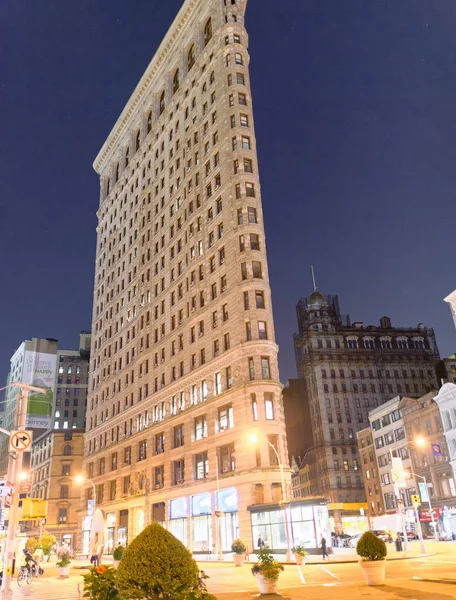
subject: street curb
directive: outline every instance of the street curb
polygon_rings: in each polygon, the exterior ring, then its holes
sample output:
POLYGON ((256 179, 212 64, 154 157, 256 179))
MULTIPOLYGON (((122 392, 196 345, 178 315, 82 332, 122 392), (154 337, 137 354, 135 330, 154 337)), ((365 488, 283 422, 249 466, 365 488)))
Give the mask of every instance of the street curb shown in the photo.
MULTIPOLYGON (((308 562, 302 567, 309 566, 331 565, 344 564, 356 564, 359 562, 357 558, 353 560, 333 560, 314 562, 308 562)), ((387 561, 407 560, 425 558, 436 555, 438 553, 428 553, 426 554, 422 554, 410 556, 395 556, 390 558, 386 558, 387 561)), ((220 561, 220 562, 212 560, 197 560, 196 563, 221 564, 228 564, 226 565, 234 564, 229 561, 220 561)), ((296 566, 296 562, 281 562, 282 565, 287 565, 296 566)), ((244 561, 244 564, 254 565, 256 561, 252 561, 244 561)))
POLYGON ((412 578, 412 580, 422 582, 429 582, 434 583, 449 584, 456 585, 456 579, 448 579, 440 578, 442 579, 436 578, 426 578, 416 577, 416 576, 412 578))

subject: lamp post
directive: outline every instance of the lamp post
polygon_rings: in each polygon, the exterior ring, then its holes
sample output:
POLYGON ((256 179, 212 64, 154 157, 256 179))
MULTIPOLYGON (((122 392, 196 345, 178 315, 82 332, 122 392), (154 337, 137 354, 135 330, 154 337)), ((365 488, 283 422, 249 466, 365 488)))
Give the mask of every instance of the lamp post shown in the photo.
MULTIPOLYGON (((408 446, 413 443, 419 446, 424 446, 426 443, 423 437, 419 437, 414 440, 409 441, 397 447, 390 450, 391 463, 393 458, 392 452, 393 450, 397 451, 408 446)), ((421 524, 420 522, 417 508, 415 506, 415 513, 417 522, 417 526, 420 539, 421 547, 421 552, 426 553, 422 532, 421 524)), ((404 540, 404 549, 407 553, 408 545, 408 541, 406 529, 405 524, 405 519, 402 519, 402 524, 404 540)), ((394 483, 394 487, 397 492, 397 498, 399 502, 399 496, 398 487, 397 483, 394 483)), ((412 467, 413 470, 413 464, 411 459, 412 467)), ((401 508, 398 509, 401 511, 401 508)))
POLYGON ((216 471, 217 493, 217 498, 216 509, 215 513, 216 519, 218 544, 218 560, 223 560, 222 542, 221 531, 221 521, 220 521, 222 514, 220 510, 220 495, 219 472, 219 464, 217 450, 216 452, 216 471))
POLYGON ((74 479, 75 482, 79 484, 84 484, 82 483, 87 482, 91 484, 93 489, 93 494, 94 506, 93 510, 95 513, 96 505, 96 488, 94 482, 90 479, 87 478, 82 475, 77 475, 74 479))
MULTIPOLYGON (((282 498, 282 505, 284 506, 285 528, 287 549, 286 554, 286 561, 291 563, 291 552, 290 543, 289 526, 288 511, 286 497, 286 490, 284 478, 284 468, 282 463, 278 452, 274 445, 268 440, 266 438, 266 441, 273 450, 277 458, 278 464, 280 471, 281 478, 282 498)), ((250 441, 253 445, 258 443, 258 439, 256 435, 250 435, 250 441)))

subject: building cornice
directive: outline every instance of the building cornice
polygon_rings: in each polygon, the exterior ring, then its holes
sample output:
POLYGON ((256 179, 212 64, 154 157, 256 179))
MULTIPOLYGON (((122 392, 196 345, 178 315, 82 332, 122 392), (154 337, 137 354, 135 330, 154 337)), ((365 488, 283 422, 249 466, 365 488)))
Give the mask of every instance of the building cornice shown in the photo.
POLYGON ((105 163, 107 158, 121 136, 132 116, 141 102, 146 93, 149 89, 154 78, 164 61, 178 39, 183 28, 190 18, 196 11, 202 0, 186 0, 179 11, 158 49, 123 110, 94 161, 93 167, 99 175, 105 163))

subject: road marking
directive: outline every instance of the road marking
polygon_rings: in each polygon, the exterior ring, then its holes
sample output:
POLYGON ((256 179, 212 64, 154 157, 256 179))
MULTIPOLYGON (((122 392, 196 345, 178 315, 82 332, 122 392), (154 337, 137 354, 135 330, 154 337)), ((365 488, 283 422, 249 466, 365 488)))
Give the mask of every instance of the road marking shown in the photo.
POLYGON ((304 584, 306 584, 306 582, 300 566, 296 565, 298 571, 301 579, 301 582, 304 584))
POLYGON ((337 577, 337 576, 327 569, 321 565, 320 564, 320 568, 323 570, 332 577, 340 582, 341 580, 341 579, 337 577))

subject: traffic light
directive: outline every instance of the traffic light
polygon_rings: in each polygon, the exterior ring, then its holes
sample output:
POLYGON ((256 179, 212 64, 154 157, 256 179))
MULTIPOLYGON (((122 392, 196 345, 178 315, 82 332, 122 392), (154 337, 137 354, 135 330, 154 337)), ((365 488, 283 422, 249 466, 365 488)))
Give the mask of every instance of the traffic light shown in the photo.
POLYGON ((415 508, 419 507, 421 504, 420 496, 416 494, 415 495, 411 495, 411 499, 412 503, 415 508))

